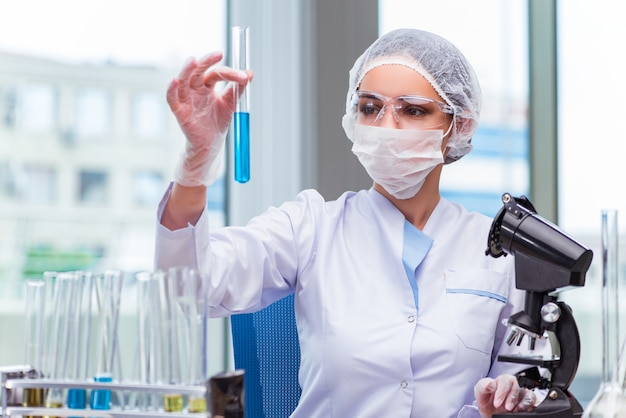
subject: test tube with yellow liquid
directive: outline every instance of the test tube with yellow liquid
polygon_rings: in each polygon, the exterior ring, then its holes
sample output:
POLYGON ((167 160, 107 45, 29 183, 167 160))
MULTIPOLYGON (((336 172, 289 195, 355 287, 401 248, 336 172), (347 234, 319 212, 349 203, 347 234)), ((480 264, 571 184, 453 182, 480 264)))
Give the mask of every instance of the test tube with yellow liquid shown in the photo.
MULTIPOLYGON (((163 298, 163 302, 162 306, 163 312, 163 339, 164 343, 163 354, 163 381, 168 384, 178 385, 183 383, 182 370, 182 337, 183 333, 177 320, 178 316, 177 295, 177 274, 173 273, 177 270, 172 270, 172 274, 159 273, 163 298)), ((184 408, 184 398, 182 394, 172 392, 163 395, 163 408, 165 412, 182 412, 184 408)))
MULTIPOLYGON (((46 294, 46 283, 42 280, 30 280, 26 282, 25 296, 26 308, 25 316, 24 363, 30 366, 32 370, 27 375, 28 378, 38 378, 42 377, 43 350, 44 330, 44 318, 46 294)), ((44 389, 36 388, 25 388, 23 392, 23 400, 22 402, 24 407, 39 407, 44 406, 45 400, 45 393, 44 389)))
MULTIPOLYGON (((179 365, 182 369, 181 375, 184 383, 191 385, 205 385, 207 375, 206 355, 207 339, 207 323, 202 278, 195 270, 186 268, 169 269, 167 280, 173 289, 177 289, 172 297, 175 302, 174 308, 176 312, 175 319, 179 332, 176 336, 179 343, 179 357, 182 361, 179 365)), ((187 398, 187 412, 192 413, 208 412, 206 396, 192 395, 187 398)))

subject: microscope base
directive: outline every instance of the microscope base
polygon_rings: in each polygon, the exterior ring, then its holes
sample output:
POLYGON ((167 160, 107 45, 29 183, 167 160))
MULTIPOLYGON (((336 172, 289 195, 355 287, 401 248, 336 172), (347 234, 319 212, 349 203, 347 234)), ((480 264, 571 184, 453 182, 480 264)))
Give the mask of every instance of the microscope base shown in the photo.
POLYGON ((582 417, 583 413, 583 408, 579 403, 569 392, 565 392, 559 388, 549 389, 549 394, 541 404, 531 412, 522 412, 510 413, 494 414, 493 418, 515 417, 518 418, 542 417, 561 418, 565 418, 582 417))

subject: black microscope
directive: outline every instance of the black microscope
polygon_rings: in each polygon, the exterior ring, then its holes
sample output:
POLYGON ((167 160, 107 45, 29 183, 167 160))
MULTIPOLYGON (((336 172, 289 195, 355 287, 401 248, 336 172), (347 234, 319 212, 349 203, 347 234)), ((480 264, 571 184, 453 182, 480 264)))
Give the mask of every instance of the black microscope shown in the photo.
POLYGON ((502 200, 504 205, 495 217, 490 230, 486 254, 495 257, 511 254, 515 257, 516 288, 526 291, 524 310, 512 315, 506 322, 510 332, 506 343, 520 345, 527 336, 529 350, 533 352, 537 338, 548 338, 552 355, 516 355, 498 356, 499 361, 533 365, 516 376, 522 387, 546 389, 547 394, 544 400, 531 412, 496 414, 492 417, 545 417, 558 418, 581 417, 584 410, 568 389, 576 374, 580 357, 580 336, 570 307, 558 299, 558 293, 568 288, 584 286, 586 274, 593 257, 592 251, 576 241, 550 222, 537 215, 536 210, 526 197, 515 197, 504 193, 502 200))

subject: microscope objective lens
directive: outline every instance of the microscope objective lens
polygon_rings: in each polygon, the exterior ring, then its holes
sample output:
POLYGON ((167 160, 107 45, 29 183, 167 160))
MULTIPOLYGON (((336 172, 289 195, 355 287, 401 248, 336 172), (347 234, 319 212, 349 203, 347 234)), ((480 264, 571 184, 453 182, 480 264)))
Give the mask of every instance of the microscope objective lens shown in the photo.
POLYGON ((509 346, 513 344, 517 338, 519 333, 517 331, 513 330, 514 331, 511 331, 506 341, 507 345, 509 345, 509 346))

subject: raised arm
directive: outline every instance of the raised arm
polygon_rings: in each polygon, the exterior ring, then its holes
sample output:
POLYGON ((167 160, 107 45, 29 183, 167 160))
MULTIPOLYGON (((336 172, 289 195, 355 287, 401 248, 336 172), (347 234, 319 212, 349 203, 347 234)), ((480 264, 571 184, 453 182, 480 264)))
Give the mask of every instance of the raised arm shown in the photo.
POLYGON ((167 91, 167 101, 186 138, 185 148, 180 157, 174 176, 175 184, 160 222, 170 230, 182 228, 197 221, 206 203, 206 188, 217 179, 223 170, 224 143, 229 125, 236 106, 235 85, 245 86, 252 78, 252 71, 241 71, 226 67, 215 67, 222 59, 222 52, 214 52, 199 60, 191 59, 186 63, 178 76, 172 80, 167 91), (216 92, 216 84, 222 81, 230 83, 222 90, 216 92))
POLYGON ((183 186, 174 182, 171 193, 163 212, 161 220, 161 224, 170 230, 174 230, 184 228, 190 224, 195 225, 201 215, 206 203, 207 187, 202 185, 198 186, 190 187, 183 186))

